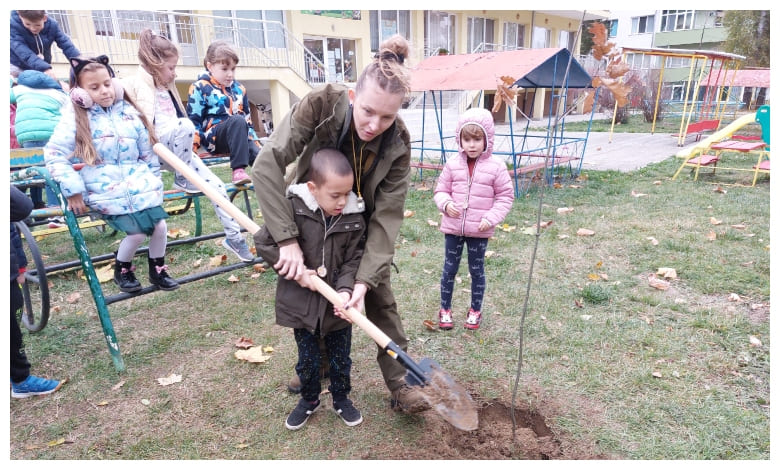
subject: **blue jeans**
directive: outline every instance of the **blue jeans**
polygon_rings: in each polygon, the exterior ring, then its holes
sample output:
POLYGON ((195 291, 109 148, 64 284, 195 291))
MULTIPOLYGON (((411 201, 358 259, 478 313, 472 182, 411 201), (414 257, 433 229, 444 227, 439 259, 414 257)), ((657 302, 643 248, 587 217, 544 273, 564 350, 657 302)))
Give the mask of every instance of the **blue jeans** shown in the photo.
MULTIPOLYGON (((57 197, 53 190, 46 184, 46 204, 43 200, 43 189, 39 187, 30 187, 30 198, 32 199, 35 208, 42 208, 48 206, 57 206, 59 205, 57 197)), ((47 144, 47 140, 34 140, 20 143, 23 148, 29 148, 42 147, 47 144)))

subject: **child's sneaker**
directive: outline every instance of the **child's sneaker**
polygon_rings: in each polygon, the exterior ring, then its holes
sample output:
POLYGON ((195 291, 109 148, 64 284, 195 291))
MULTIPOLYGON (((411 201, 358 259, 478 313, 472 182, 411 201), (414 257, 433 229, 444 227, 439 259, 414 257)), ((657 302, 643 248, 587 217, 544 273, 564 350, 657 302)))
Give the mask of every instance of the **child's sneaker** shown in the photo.
POLYGON ((304 426, 309 418, 319 407, 321 403, 319 399, 315 403, 311 403, 301 398, 293 411, 288 416, 285 423, 286 428, 292 430, 297 430, 304 426))
POLYGON ((361 413, 354 407, 352 401, 346 398, 338 402, 334 401, 334 410, 341 418, 347 426, 355 426, 360 424, 363 420, 361 413))
POLYGON ((52 217, 47 219, 48 225, 47 223, 48 228, 53 229, 64 227, 67 225, 65 220, 64 217, 52 217))
POLYGON ((481 311, 476 311, 470 308, 469 310, 467 319, 464 325, 464 327, 468 329, 475 330, 479 328, 481 321, 481 311))
POLYGON ((232 183, 237 185, 242 184, 246 184, 251 182, 251 180, 243 168, 235 168, 232 173, 232 183))
POLYGON ((37 376, 29 375, 25 380, 19 383, 15 383, 11 382, 11 396, 14 398, 26 398, 31 396, 44 395, 50 394, 58 390, 64 382, 42 378, 37 376))
POLYGON ((440 309, 439 314, 439 328, 445 330, 449 330, 453 328, 452 313, 450 309, 440 309))
POLYGON ((200 189, 188 180, 182 175, 177 174, 174 179, 173 189, 174 189, 190 194, 200 193, 200 189))
POLYGON ((222 243, 223 247, 238 257, 241 261, 248 262, 253 261, 255 257, 254 256, 246 243, 243 239, 234 240, 230 240, 225 238, 222 243))

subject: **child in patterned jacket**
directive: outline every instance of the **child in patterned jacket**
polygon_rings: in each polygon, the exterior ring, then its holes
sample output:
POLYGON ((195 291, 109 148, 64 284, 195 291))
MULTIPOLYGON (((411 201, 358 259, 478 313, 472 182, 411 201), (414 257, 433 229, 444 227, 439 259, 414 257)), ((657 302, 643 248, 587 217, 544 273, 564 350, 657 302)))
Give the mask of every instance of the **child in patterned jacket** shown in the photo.
POLYGON ((62 117, 44 150, 46 165, 52 177, 57 181, 70 209, 77 215, 86 213, 90 208, 100 213, 108 225, 127 234, 117 247, 114 279, 122 292, 138 292, 142 287, 134 275, 133 256, 146 237, 150 236, 148 255, 149 267, 149 282, 163 290, 175 290, 180 285, 169 275, 164 261, 167 242, 167 214, 163 208, 163 182, 160 176, 160 163, 151 146, 156 142, 154 128, 128 97, 124 96, 124 90, 109 64, 108 56, 87 59, 71 58, 70 96, 73 106, 63 110, 62 117), (76 162, 85 164, 79 172, 74 169, 76 162))
POLYGON ((201 146, 211 153, 229 153, 232 172, 232 183, 237 184, 246 184, 252 181, 244 168, 252 165, 260 149, 259 139, 252 126, 248 96, 245 87, 234 79, 238 56, 226 41, 214 41, 207 49, 204 65, 207 71, 199 76, 197 81, 190 86, 187 107, 188 116, 195 126, 197 132, 194 141, 194 147, 201 146))

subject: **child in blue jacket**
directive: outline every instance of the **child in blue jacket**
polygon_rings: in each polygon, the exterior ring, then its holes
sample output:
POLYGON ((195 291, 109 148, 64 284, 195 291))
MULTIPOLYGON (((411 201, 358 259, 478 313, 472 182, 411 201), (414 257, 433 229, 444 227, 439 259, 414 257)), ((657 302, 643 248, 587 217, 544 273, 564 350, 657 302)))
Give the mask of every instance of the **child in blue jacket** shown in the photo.
POLYGON ((251 181, 244 168, 253 164, 260 147, 258 138, 252 126, 249 101, 245 87, 234 79, 235 71, 239 58, 226 41, 215 41, 207 49, 204 65, 207 71, 199 76, 197 81, 190 86, 187 107, 188 116, 195 126, 197 133, 194 140, 194 148, 201 146, 209 152, 218 154, 229 153, 232 172, 232 183, 237 184, 245 184, 251 181))
POLYGON ((74 45, 68 36, 60 28, 58 23, 52 18, 48 17, 45 10, 12 10, 10 21, 10 55, 11 75, 17 76, 19 72, 26 70, 38 70, 56 79, 51 65, 52 59, 51 45, 55 42, 68 59, 79 56, 80 52, 74 45))

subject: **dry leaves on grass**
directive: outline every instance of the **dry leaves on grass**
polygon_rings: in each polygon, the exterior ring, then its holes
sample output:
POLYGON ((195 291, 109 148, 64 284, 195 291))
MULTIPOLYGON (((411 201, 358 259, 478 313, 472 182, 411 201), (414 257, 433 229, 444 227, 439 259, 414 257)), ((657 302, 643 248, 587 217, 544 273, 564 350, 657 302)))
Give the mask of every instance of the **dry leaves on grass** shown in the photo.
POLYGON ((591 236, 595 235, 595 231, 588 229, 584 228, 580 228, 579 230, 578 228, 577 235, 580 236, 591 236))
POLYGON ((209 259, 209 267, 216 267, 221 265, 225 263, 227 259, 227 255, 222 255, 214 256, 209 259))
POLYGON ((247 349, 253 346, 255 346, 254 345, 253 341, 249 338, 248 338, 242 336, 235 341, 234 345, 239 348, 247 349))
POLYGON ((415 211, 409 210, 405 210, 404 215, 405 218, 409 218, 414 216, 415 215, 415 211))
POLYGON ((635 192, 637 191, 632 190, 631 192, 631 196, 638 198, 639 197, 647 196, 647 194, 643 193, 635 192))
POLYGON ((662 279, 657 278, 655 274, 651 274, 648 279, 649 284, 650 286, 659 290, 667 290, 670 286, 670 282, 662 279))
POLYGON ((677 278, 677 274, 675 268, 662 267, 657 270, 656 274, 657 276, 661 276, 666 279, 675 279, 677 278))
POLYGON ((657 246, 659 244, 658 240, 653 237, 647 237, 647 240, 649 240, 653 246, 657 246))
POLYGON ((428 225, 434 227, 438 227, 439 223, 431 219, 427 219, 427 221, 428 225))
POLYGON ((264 348, 258 346, 247 349, 235 351, 234 355, 237 359, 255 363, 263 363, 269 360, 272 356, 264 354, 264 348))
POLYGON ((72 293, 66 297, 66 302, 70 304, 74 304, 78 302, 81 298, 81 294, 77 292, 73 292, 75 293, 72 293))
POLYGON ((157 381, 160 385, 164 386, 167 386, 172 384, 177 383, 182 381, 182 375, 173 373, 171 373, 168 377, 158 378, 157 377, 157 381))
POLYGON ((706 238, 711 241, 715 241, 717 239, 717 235, 714 231, 710 231, 706 234, 706 238))
POLYGON ((713 225, 718 225, 722 224, 722 221, 717 219, 714 217, 710 217, 710 224, 713 225))
POLYGON ((186 230, 178 228, 172 228, 168 230, 167 234, 168 238, 174 239, 181 238, 185 238, 189 236, 191 234, 186 230))
POLYGON ((569 207, 562 207, 557 209, 557 213, 560 214, 566 214, 574 211, 574 209, 569 207))

